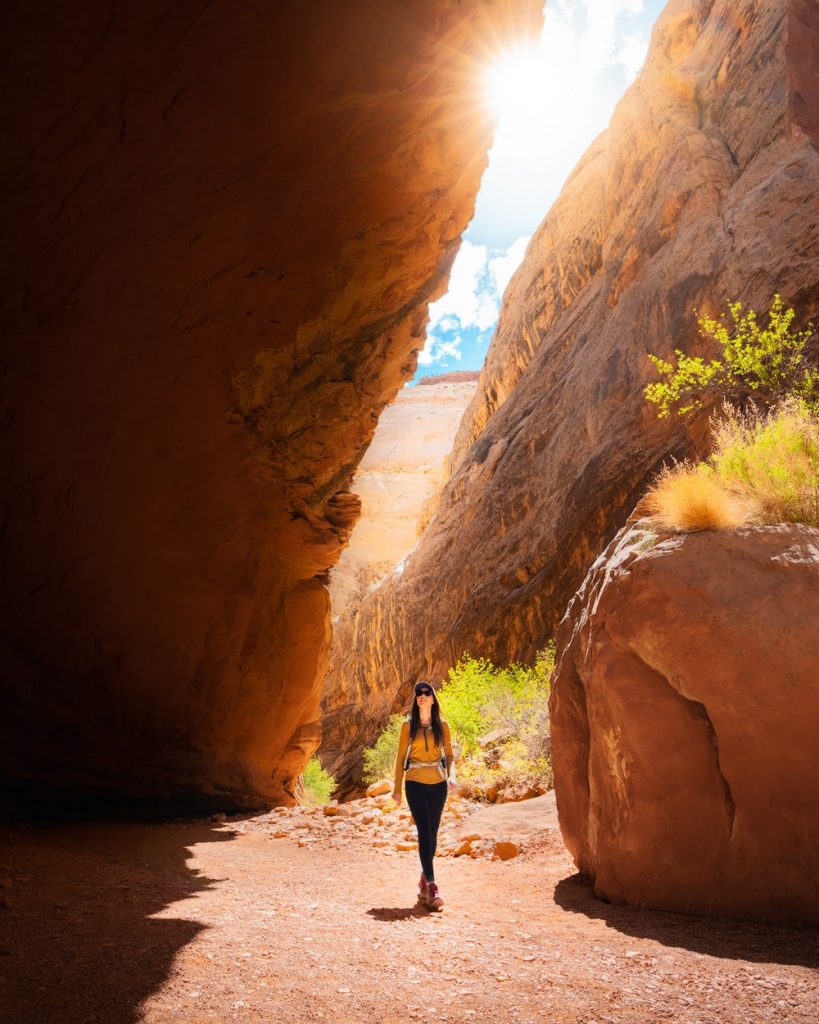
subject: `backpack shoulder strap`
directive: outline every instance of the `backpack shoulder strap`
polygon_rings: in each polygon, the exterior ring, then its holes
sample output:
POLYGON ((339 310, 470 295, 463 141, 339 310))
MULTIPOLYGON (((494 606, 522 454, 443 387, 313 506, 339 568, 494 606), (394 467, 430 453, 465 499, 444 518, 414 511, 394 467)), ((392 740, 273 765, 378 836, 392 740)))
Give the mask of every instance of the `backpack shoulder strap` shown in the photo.
POLYGON ((407 715, 406 721, 408 732, 408 736, 406 752, 404 763, 404 773, 408 770, 409 763, 411 759, 411 746, 412 742, 411 731, 411 717, 407 715))

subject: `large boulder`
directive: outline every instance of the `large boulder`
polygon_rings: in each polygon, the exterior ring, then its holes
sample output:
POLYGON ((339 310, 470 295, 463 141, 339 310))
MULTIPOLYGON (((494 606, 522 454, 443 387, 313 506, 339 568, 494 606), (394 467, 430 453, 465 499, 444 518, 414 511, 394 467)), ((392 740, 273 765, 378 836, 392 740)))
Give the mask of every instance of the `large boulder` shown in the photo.
POLYGON ((483 97, 482 70, 493 54, 540 29, 542 0, 410 2, 397 0, 322 0, 237 4, 193 0, 65 4, 11 0, 3 6, 1 223, 3 499, 0 508, 0 796, 55 802, 75 797, 253 806, 293 798, 294 781, 320 737, 320 684, 330 635, 326 579, 358 515, 358 502, 347 486, 383 408, 413 371, 431 300, 444 290, 461 234, 470 219, 493 128, 483 97))
POLYGON ((763 310, 777 290, 807 318, 819 311, 819 82, 815 73, 819 41, 819 7, 810 0, 673 0, 655 25, 645 69, 618 105, 608 129, 591 145, 536 233, 505 295, 499 322, 475 396, 458 432, 451 475, 426 534, 406 562, 365 599, 351 635, 332 653, 326 704, 339 712, 348 750, 337 762, 338 771, 354 775, 362 745, 407 697, 414 678, 440 678, 464 650, 502 662, 533 657, 551 636, 591 563, 623 524, 651 476, 667 457, 698 452, 704 441, 703 421, 658 420, 642 389, 657 376, 648 353, 669 357, 675 345, 703 354, 692 310, 722 310, 726 298, 735 298, 763 310))
POLYGON ((778 526, 683 535, 657 534, 643 520, 621 532, 592 567, 561 625, 551 702, 552 754, 560 828, 579 869, 593 877, 596 895, 613 903, 768 920, 819 921, 819 763, 814 755, 819 732, 819 531, 805 526, 778 526))

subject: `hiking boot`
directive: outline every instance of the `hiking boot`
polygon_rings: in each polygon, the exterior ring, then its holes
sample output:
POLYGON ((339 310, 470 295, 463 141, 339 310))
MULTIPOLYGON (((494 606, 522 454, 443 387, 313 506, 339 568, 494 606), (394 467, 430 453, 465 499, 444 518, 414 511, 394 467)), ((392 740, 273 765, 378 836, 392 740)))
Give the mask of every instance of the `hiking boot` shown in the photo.
POLYGON ((440 896, 438 887, 435 882, 429 882, 427 885, 427 894, 426 901, 428 909, 437 910, 441 910, 444 904, 442 899, 440 896))
POLYGON ((419 885, 419 891, 418 898, 420 902, 426 903, 428 894, 428 885, 423 871, 420 876, 419 885))

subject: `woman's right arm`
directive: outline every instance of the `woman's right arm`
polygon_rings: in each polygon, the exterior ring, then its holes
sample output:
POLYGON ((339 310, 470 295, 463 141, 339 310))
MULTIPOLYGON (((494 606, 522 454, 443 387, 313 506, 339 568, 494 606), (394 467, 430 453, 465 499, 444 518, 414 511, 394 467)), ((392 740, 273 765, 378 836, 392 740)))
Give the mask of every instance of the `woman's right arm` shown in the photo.
POLYGON ((395 770, 393 798, 397 804, 401 805, 402 795, 402 783, 404 771, 404 767, 409 737, 409 723, 405 721, 402 725, 399 735, 399 740, 395 766, 395 770))

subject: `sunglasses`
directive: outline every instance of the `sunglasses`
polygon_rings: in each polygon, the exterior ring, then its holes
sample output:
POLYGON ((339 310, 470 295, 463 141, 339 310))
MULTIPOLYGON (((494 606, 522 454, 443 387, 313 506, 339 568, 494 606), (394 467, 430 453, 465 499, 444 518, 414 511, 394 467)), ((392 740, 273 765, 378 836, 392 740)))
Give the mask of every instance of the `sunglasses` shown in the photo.
POLYGON ((416 696, 433 696, 432 690, 424 688, 426 689, 422 689, 416 690, 416 696))

